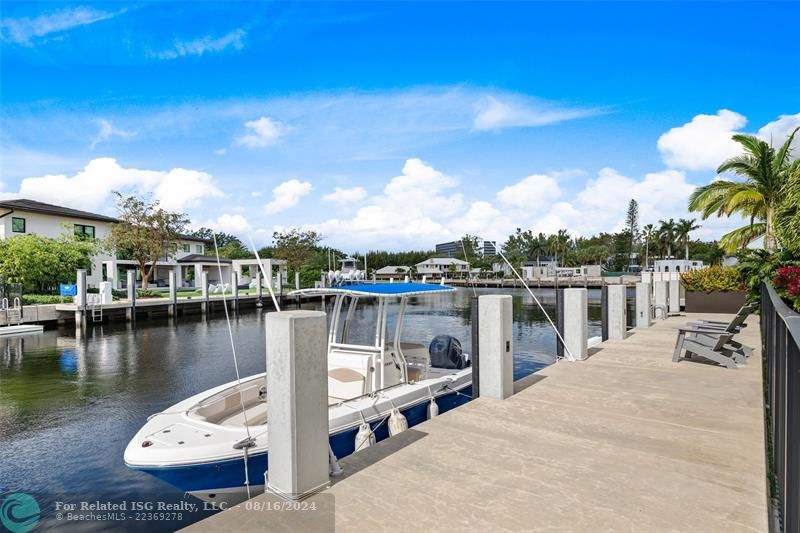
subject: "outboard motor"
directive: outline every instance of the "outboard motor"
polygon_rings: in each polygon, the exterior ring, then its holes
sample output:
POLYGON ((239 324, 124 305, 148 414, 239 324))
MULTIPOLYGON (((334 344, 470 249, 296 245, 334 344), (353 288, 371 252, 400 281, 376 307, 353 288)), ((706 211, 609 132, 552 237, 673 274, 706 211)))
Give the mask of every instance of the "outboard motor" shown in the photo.
POLYGON ((438 335, 432 341, 429 347, 430 363, 432 367, 446 369, 462 369, 468 367, 469 363, 466 357, 463 353, 461 345, 457 338, 447 335, 438 335))

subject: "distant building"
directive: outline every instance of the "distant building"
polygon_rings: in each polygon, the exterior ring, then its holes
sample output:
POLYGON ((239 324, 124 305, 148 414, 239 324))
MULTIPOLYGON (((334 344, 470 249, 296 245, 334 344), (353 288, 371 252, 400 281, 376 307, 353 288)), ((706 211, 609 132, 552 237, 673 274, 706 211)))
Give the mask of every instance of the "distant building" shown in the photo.
POLYGON ((552 256, 542 256, 535 260, 531 260, 524 263, 522 267, 522 277, 527 280, 539 279, 549 277, 555 277, 558 267, 558 261, 552 256))
MULTIPOLYGON (((117 223, 118 219, 108 216, 26 199, 0 201, 0 239, 12 238, 19 235, 34 234, 55 239, 68 231, 87 239, 102 239, 108 236, 112 224, 117 223)), ((210 280, 217 278, 216 258, 204 256, 213 241, 182 234, 174 244, 176 252, 169 259, 163 258, 158 259, 155 271, 149 281, 152 286, 166 286, 170 271, 175 270, 179 285, 193 287, 199 280, 199 272, 208 271, 210 280)), ((101 281, 111 281, 113 288, 123 288, 127 270, 137 269, 138 263, 132 260, 120 258, 114 253, 103 251, 93 257, 91 267, 87 272, 87 285, 96 288, 101 281)), ((231 261, 223 260, 227 265, 231 261)))
POLYGON ((392 279, 401 280, 405 278, 409 271, 411 267, 403 266, 395 266, 391 265, 378 269, 374 272, 376 279, 392 279))
MULTIPOLYGON (((449 242, 436 244, 436 253, 439 255, 445 255, 449 257, 463 256, 464 253, 461 240, 459 240, 449 242)), ((476 250, 479 256, 484 257, 497 255, 496 245, 496 241, 491 241, 478 238, 476 250)))
POLYGON ((467 262, 456 258, 430 258, 417 264, 417 276, 426 276, 430 278, 453 277, 463 277, 467 275, 469 266, 467 262))
POLYGON ((703 261, 682 260, 676 259, 664 259, 662 260, 655 260, 654 265, 654 272, 686 272, 692 270, 698 270, 706 267, 703 261))

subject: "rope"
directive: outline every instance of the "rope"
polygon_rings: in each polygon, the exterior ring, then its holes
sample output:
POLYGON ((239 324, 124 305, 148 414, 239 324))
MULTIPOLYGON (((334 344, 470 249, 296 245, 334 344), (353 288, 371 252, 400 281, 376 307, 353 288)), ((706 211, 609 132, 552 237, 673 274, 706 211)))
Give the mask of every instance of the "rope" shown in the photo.
MULTIPOLYGON (((569 349, 555 324, 538 299, 522 277, 508 260, 498 247, 497 251, 500 256, 506 263, 528 292, 545 316, 553 329, 558 339, 561 343, 568 357, 566 358, 570 361, 577 361, 569 349)), ((556 362, 560 359, 556 356, 556 362)))
POLYGON ((262 272, 262 276, 267 280, 267 284, 270 295, 276 310, 276 311, 280 312, 281 310, 272 288, 272 282, 271 271, 269 276, 267 276, 260 258, 257 250, 252 239, 252 237, 248 236, 252 248, 256 257, 260 271, 262 272))
POLYGON ((464 254, 465 260, 468 266, 468 278, 470 281, 472 286, 473 296, 475 297, 477 296, 475 282, 471 274, 471 265, 468 258, 466 248, 464 243, 464 239, 462 237, 461 243, 464 254))
MULTIPOLYGON (((218 250, 216 235, 213 235, 216 261, 220 280, 222 284, 222 298, 233 358, 236 376, 237 386, 241 386, 241 380, 236 353, 235 344, 228 308, 224 285, 220 258, 218 250)), ((243 416, 248 442, 243 448, 244 452, 243 455, 245 475, 245 483, 248 499, 251 499, 248 464, 248 456, 247 449, 252 440, 248 423, 246 409, 244 404, 242 391, 240 389, 239 394, 239 398, 243 416)))

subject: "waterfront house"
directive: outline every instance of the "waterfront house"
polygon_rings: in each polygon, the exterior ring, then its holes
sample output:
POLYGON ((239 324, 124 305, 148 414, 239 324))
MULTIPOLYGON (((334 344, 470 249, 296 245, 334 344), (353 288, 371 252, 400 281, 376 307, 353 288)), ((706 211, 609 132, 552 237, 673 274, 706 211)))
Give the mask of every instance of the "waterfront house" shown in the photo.
MULTIPOLYGON (((0 238, 12 238, 20 235, 33 234, 56 239, 67 231, 89 239, 103 239, 107 237, 111 227, 118 219, 108 216, 27 199, 0 201, 0 238)), ((175 269, 179 286, 195 287, 202 269, 208 270, 210 282, 218 278, 215 258, 205 255, 213 245, 211 241, 182 234, 175 244, 175 253, 169 259, 161 258, 156 265, 156 270, 150 280, 151 287, 165 287, 168 283, 169 271, 175 269)), ((87 273, 87 287, 97 287, 102 280, 111 282, 113 288, 124 289, 127 271, 139 267, 136 261, 120 257, 107 251, 102 251, 92 258, 92 264, 87 273)), ((228 280, 230 276, 230 261, 226 260, 228 280)))
POLYGON ((435 257, 416 264, 417 276, 425 276, 429 279, 433 279, 445 277, 464 277, 468 275, 469 264, 465 261, 451 257, 445 258, 435 257))
POLYGON ((404 266, 399 266, 389 265, 376 270, 374 274, 376 279, 388 280, 389 279, 402 280, 409 273, 410 267, 404 266))
POLYGON ((698 270, 706 267, 703 261, 676 259, 663 259, 654 261, 654 270, 657 272, 686 272, 692 270, 698 270))

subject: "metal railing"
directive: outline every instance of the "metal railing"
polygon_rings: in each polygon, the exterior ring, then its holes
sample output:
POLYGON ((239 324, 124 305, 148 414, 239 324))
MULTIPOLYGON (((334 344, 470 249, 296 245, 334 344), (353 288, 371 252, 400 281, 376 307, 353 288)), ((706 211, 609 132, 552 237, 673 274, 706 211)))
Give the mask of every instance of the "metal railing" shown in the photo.
POLYGON ((761 328, 764 363, 764 381, 767 458, 769 474, 768 481, 771 505, 770 532, 800 532, 800 315, 789 308, 768 282, 763 282, 761 288, 761 328))

